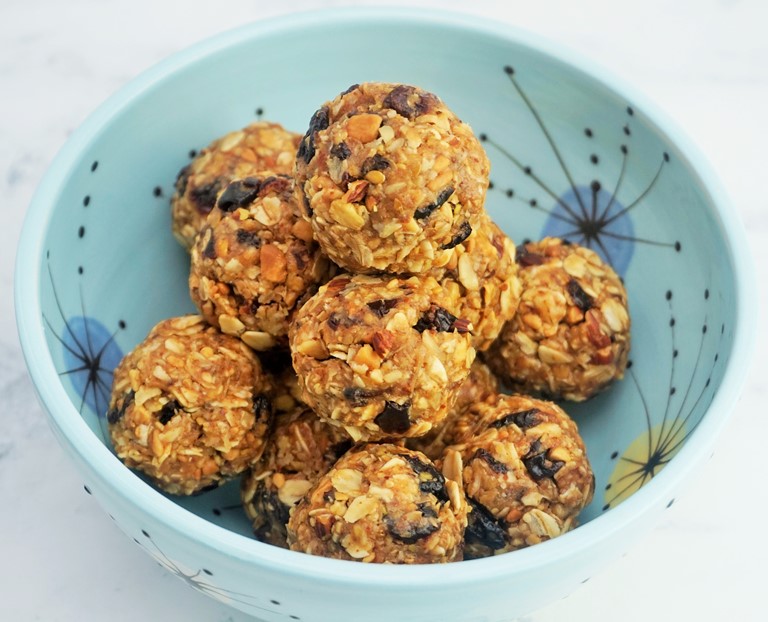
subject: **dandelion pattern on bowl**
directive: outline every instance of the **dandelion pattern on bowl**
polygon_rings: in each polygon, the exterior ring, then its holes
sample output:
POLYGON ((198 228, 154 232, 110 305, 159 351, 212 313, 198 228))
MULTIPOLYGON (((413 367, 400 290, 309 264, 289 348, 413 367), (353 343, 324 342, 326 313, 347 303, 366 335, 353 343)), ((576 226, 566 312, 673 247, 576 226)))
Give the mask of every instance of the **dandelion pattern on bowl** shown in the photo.
MULTIPOLYGON (((538 109, 516 78, 514 68, 508 65, 503 70, 540 131, 545 149, 549 149, 556 160, 561 178, 560 184, 565 183, 566 189, 558 193, 555 184, 545 179, 551 172, 541 173, 525 163, 523 157, 514 154, 503 142, 492 138, 484 132, 479 138, 509 161, 534 184, 535 192, 528 196, 523 196, 509 185, 499 189, 510 198, 548 215, 540 237, 559 237, 595 250, 621 276, 625 275, 633 255, 634 245, 638 243, 670 248, 680 253, 682 244, 678 241, 654 240, 636 235, 630 212, 642 205, 644 199, 652 192, 670 159, 666 150, 660 154, 658 170, 635 198, 619 199, 630 161, 629 139, 632 135, 631 120, 635 113, 631 106, 626 107, 627 121, 621 130, 625 138, 619 146, 621 165, 617 178, 610 186, 598 180, 596 175, 586 182, 575 178, 566 158, 538 109), (553 207, 546 207, 546 202, 553 202, 553 207)), ((588 160, 595 166, 600 165, 600 156, 590 151, 588 160)), ((583 132, 586 139, 594 139, 595 131, 588 126, 583 132)))
MULTIPOLYGON (((119 320, 117 330, 110 331, 98 320, 87 315, 82 283, 79 290, 80 300, 79 314, 69 314, 63 307, 56 289, 49 254, 47 255, 50 284, 58 316, 50 318, 44 314, 43 319, 48 329, 61 347, 63 367, 59 372, 60 377, 67 377, 79 398, 79 411, 82 415, 84 407, 89 408, 98 419, 103 440, 107 443, 106 417, 110 396, 113 372, 123 356, 123 352, 116 340, 117 333, 127 327, 125 321, 119 320)), ((78 275, 82 277, 84 270, 81 265, 78 269, 78 275)))

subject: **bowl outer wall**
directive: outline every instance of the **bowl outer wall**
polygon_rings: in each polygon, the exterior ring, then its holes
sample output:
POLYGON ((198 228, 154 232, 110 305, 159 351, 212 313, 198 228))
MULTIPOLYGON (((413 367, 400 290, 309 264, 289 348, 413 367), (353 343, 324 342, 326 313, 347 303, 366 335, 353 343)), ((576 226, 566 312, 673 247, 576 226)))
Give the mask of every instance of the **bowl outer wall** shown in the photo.
POLYGON ((190 542, 196 542, 244 562, 302 579, 361 587, 373 585, 408 590, 486 583, 540 570, 552 564, 571 561, 602 548, 601 541, 625 542, 622 533, 635 535, 653 526, 646 514, 664 506, 682 481, 710 454, 715 441, 744 384, 752 354, 757 317, 757 301, 754 273, 743 226, 711 167, 682 131, 648 100, 621 80, 572 51, 512 27, 464 15, 400 9, 346 9, 296 14, 248 25, 215 37, 176 54, 139 76, 102 104, 69 139, 55 159, 32 200, 21 235, 16 264, 15 295, 17 322, 24 356, 36 388, 60 441, 77 457, 83 472, 99 479, 103 486, 171 530, 182 530, 190 542), (649 118, 649 123, 674 144, 694 176, 717 208, 735 278, 737 316, 734 321, 734 340, 727 370, 707 414, 680 452, 658 476, 619 506, 559 539, 505 556, 437 567, 395 567, 352 564, 307 556, 264 545, 228 531, 182 509, 140 481, 92 434, 62 388, 45 341, 39 290, 46 227, 60 191, 83 150, 116 113, 130 105, 133 99, 177 70, 226 47, 262 34, 334 24, 358 22, 374 20, 460 28, 526 46, 568 65, 631 101, 649 118))

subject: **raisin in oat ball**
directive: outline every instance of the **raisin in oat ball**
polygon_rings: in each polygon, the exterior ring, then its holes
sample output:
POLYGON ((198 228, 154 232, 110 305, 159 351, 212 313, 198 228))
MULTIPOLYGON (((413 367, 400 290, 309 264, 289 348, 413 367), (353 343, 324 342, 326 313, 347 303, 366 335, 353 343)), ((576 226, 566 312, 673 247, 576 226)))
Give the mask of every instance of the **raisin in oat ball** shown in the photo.
POLYGON ((247 514, 252 523, 254 534, 258 540, 287 549, 286 526, 291 508, 304 496, 320 476, 328 472, 331 467, 352 445, 352 441, 343 429, 329 425, 321 420, 310 410, 305 407, 300 407, 291 413, 277 415, 262 458, 243 478, 241 484, 241 498, 247 514))
POLYGON ((299 310, 291 327, 290 342, 293 360, 305 401, 320 417, 345 428, 356 441, 420 436, 444 419, 455 402, 459 387, 468 375, 476 353, 470 343, 470 324, 446 311, 441 286, 431 277, 339 275, 325 285, 299 310))
POLYGON ((507 323, 498 339, 487 353, 485 360, 500 377, 515 391, 538 394, 551 399, 585 400, 605 388, 613 381, 623 377, 630 345, 630 320, 625 289, 616 273, 592 250, 555 238, 546 238, 542 241, 529 243, 518 249, 516 254, 523 291, 516 316, 507 323))
POLYGON ((288 524, 288 542, 292 550, 333 558, 366 562, 406 564, 451 562, 462 560, 462 536, 466 523, 466 504, 459 485, 455 481, 447 480, 423 454, 389 444, 369 444, 353 448, 338 461, 294 508, 288 524))
POLYGON ((444 473, 450 474, 462 467, 463 487, 470 507, 469 522, 465 535, 465 556, 473 558, 489 556, 526 547, 555 537, 575 527, 577 514, 591 501, 594 490, 594 477, 575 423, 556 404, 522 396, 500 395, 497 399, 475 405, 464 414, 463 439, 446 450, 444 473), (459 453, 462 461, 456 460, 459 453))
POLYGON ((332 265, 313 240, 311 226, 299 216, 294 200, 292 180, 288 176, 265 173, 257 177, 250 177, 232 182, 221 195, 196 240, 191 252, 191 266, 189 284, 192 299, 208 322, 218 327, 225 333, 238 336, 255 350, 263 350, 287 344, 288 325, 296 309, 315 292, 319 284, 330 278, 332 265))
POLYGON ((512 242, 487 215, 483 214, 478 228, 467 240, 457 245, 450 261, 442 268, 434 269, 430 272, 441 284, 453 302, 449 309, 457 316, 468 319, 472 324, 473 345, 478 352, 487 350, 500 333, 504 324, 514 316, 520 299, 521 287, 518 277, 518 267, 515 261, 515 248, 512 242))
POLYGON ((482 147, 467 124, 462 122, 434 95, 412 86, 380 83, 365 83, 352 87, 316 111, 299 148, 296 163, 297 192, 306 218, 310 219, 318 242, 332 260, 352 272, 421 273, 450 261, 456 246, 466 239, 478 225, 488 185, 489 161, 482 147))
POLYGON ((468 377, 460 386, 456 402, 445 419, 439 424, 435 426, 424 436, 408 439, 407 446, 412 449, 420 451, 434 461, 444 457, 445 448, 455 442, 456 421, 472 406, 478 403, 488 401, 498 395, 499 389, 499 381, 487 365, 478 358, 473 363, 468 377))
POLYGON ((271 378, 264 372, 256 355, 238 339, 221 333, 198 316, 190 315, 162 321, 153 328, 146 339, 124 358, 115 370, 110 405, 107 417, 110 435, 116 454, 127 466, 148 475, 156 486, 172 494, 190 495, 214 487, 243 472, 260 458, 271 421, 271 378))
POLYGON ((179 174, 175 186, 175 192, 171 200, 172 227, 175 237, 185 248, 190 249, 208 214, 214 206, 217 197, 232 179, 242 178, 268 170, 283 174, 292 174, 296 152, 301 136, 286 130, 278 124, 267 122, 256 122, 242 129, 228 134, 214 141, 200 152, 179 174))

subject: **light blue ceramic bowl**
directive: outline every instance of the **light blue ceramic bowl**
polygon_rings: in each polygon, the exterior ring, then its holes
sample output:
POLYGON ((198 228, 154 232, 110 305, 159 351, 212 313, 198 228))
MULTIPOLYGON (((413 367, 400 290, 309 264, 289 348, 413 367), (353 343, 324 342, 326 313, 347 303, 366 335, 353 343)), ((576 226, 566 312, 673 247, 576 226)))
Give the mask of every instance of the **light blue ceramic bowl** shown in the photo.
POLYGON ((254 24, 209 40, 173 57, 136 79, 99 108, 70 139, 50 168, 29 210, 18 253, 16 290, 18 322, 26 360, 55 434, 81 471, 85 486, 129 537, 177 575, 201 591, 266 620, 449 620, 506 621, 569 593, 648 530, 674 500, 680 486, 709 455, 744 380, 755 323, 753 278, 741 225, 709 166, 679 130, 633 89, 569 51, 503 25, 439 13, 346 10, 300 15, 254 24), (571 409, 581 427, 596 474, 597 492, 578 529, 550 542, 503 556, 436 567, 388 567, 314 558, 253 541, 234 484, 192 499, 172 499, 154 490, 117 460, 106 443, 104 417, 113 367, 161 319, 193 310, 187 294, 187 255, 171 237, 168 204, 175 176, 196 148, 260 115, 302 132, 316 107, 353 83, 370 80, 413 83, 438 94, 483 138, 492 162, 492 186, 486 207, 514 241, 558 234, 588 245, 610 260, 627 283, 633 322, 632 365, 624 380, 599 397, 571 409))

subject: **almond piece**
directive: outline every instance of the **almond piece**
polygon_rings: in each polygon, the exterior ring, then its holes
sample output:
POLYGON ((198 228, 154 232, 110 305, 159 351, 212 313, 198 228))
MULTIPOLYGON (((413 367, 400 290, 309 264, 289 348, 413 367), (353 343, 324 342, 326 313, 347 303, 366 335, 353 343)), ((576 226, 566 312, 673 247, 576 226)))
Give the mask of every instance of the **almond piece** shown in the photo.
POLYGON ((365 113, 352 116, 347 123, 347 132, 348 138, 359 141, 363 143, 368 143, 378 138, 379 132, 379 128, 383 120, 379 116, 374 114, 365 113))
POLYGON ((285 281, 287 273, 287 261, 284 253, 275 244, 264 244, 261 248, 260 261, 262 277, 272 282, 279 283, 285 281))

